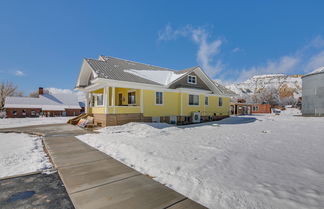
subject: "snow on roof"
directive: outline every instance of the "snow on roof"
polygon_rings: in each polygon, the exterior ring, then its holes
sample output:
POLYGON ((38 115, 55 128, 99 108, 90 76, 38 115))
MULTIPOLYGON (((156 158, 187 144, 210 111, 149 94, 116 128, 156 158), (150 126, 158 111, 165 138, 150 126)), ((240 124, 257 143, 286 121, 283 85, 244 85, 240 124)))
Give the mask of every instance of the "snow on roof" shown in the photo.
POLYGON ((320 67, 311 72, 310 74, 319 73, 324 72, 324 66, 323 66, 321 67, 320 67))
POLYGON ((176 73, 172 71, 158 70, 145 70, 127 69, 129 70, 124 70, 124 72, 130 73, 137 76, 153 81, 159 83, 163 85, 167 85, 180 77, 184 75, 184 73, 176 73))
POLYGON ((42 94, 44 95, 40 95, 38 98, 26 97, 6 97, 5 102, 5 108, 40 108, 43 110, 58 110, 73 109, 80 109, 80 106, 76 95, 72 94, 42 94))
POLYGON ((283 74, 266 74, 264 75, 256 75, 251 78, 254 79, 267 78, 272 77, 277 77, 286 76, 283 74))
POLYGON ((305 77, 316 74, 323 73, 324 73, 324 66, 322 66, 309 73, 303 76, 304 77, 305 77))

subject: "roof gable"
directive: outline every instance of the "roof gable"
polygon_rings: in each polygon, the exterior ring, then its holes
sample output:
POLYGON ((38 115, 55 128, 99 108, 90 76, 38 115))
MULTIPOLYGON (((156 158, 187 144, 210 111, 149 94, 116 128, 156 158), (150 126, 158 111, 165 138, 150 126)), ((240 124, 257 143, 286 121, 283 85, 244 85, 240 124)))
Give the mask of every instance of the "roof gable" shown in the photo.
POLYGON ((206 90, 212 91, 198 75, 194 72, 190 72, 185 75, 186 76, 180 76, 182 77, 176 80, 176 81, 169 85, 169 88, 173 89, 180 88, 190 88, 206 90), (188 75, 195 76, 197 80, 196 84, 194 84, 188 83, 188 75))

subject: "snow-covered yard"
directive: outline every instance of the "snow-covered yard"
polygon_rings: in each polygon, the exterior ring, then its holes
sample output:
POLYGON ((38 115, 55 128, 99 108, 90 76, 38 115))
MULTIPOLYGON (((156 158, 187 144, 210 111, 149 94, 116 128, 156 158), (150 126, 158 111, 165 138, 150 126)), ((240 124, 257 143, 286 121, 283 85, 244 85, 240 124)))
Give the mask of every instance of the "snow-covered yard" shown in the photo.
POLYGON ((43 149, 41 138, 37 136, 32 136, 27 134, 7 133, 0 133, 0 178, 10 176, 32 172, 37 171, 44 170, 52 167, 52 166, 43 149))
POLYGON ((65 123, 70 119, 74 117, 40 117, 38 118, 10 118, 0 119, 0 129, 5 128, 21 127, 26 126, 39 125, 52 124, 65 123))
POLYGON ((131 123, 121 126, 109 127, 101 129, 99 134, 91 134, 78 136, 78 138, 143 173, 153 176, 156 180, 197 201, 210 208, 224 209, 233 208, 263 209, 318 208, 324 208, 324 118, 308 118, 292 116, 291 112, 286 112, 279 116, 268 115, 233 117, 220 121, 196 125, 175 127, 164 124, 131 123))

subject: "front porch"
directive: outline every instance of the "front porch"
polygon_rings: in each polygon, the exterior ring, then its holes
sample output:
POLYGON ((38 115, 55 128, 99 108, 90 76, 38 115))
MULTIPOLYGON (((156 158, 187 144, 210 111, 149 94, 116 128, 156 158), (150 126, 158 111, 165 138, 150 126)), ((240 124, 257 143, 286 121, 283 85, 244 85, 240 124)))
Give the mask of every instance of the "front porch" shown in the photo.
POLYGON ((143 112, 143 90, 141 89, 114 87, 107 86, 102 88, 98 89, 92 91, 86 95, 86 113, 94 115, 94 123, 99 126, 104 126, 119 125, 124 124, 130 122, 139 122, 144 121, 143 112))
POLYGON ((87 105, 86 109, 87 113, 92 114, 136 114, 143 113, 143 100, 142 102, 143 94, 142 89, 123 88, 111 87, 105 87, 100 89, 95 90, 87 94, 86 99, 86 105, 87 105))

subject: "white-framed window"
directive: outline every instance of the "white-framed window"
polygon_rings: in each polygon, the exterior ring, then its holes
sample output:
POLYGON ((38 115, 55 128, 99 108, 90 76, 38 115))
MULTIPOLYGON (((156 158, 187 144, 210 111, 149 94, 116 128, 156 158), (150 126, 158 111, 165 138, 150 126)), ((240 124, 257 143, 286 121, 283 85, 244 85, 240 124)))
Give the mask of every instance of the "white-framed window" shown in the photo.
POLYGON ((223 98, 221 97, 219 97, 218 104, 219 107, 222 107, 223 105, 223 98))
POLYGON ((252 109, 254 111, 258 111, 259 109, 259 107, 257 106, 253 106, 252 109))
POLYGON ((163 103, 163 92, 156 92, 155 104, 156 103, 158 105, 162 105, 163 103))
POLYGON ((31 116, 35 116, 36 114, 35 110, 32 110, 31 112, 31 116))
POLYGON ((199 95, 191 95, 190 93, 189 98, 189 105, 193 105, 198 106, 199 104, 199 95))
POLYGON ((132 92, 128 92, 128 104, 131 105, 135 105, 136 103, 136 92, 134 91, 132 92))
POLYGON ((208 96, 205 96, 205 105, 208 105, 209 101, 209 100, 208 96))
POLYGON ((17 111, 15 110, 13 110, 12 113, 15 117, 17 115, 17 111))
POLYGON ((187 83, 192 84, 197 84, 197 77, 193 75, 188 75, 187 79, 187 83))
POLYGON ((97 106, 102 106, 103 104, 103 94, 100 94, 96 96, 97 102, 97 106))

